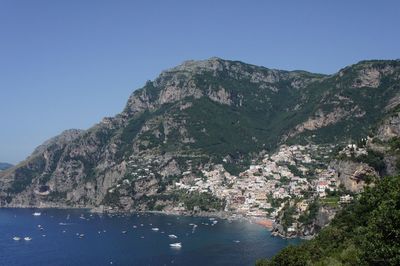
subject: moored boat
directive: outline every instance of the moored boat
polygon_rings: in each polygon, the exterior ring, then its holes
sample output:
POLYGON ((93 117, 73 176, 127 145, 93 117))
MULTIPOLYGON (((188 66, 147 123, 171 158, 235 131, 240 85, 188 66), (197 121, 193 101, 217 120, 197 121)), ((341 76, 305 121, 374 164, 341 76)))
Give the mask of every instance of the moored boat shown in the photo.
POLYGON ((169 247, 177 248, 181 248, 182 246, 183 245, 179 242, 177 243, 168 244, 171 246, 169 247))

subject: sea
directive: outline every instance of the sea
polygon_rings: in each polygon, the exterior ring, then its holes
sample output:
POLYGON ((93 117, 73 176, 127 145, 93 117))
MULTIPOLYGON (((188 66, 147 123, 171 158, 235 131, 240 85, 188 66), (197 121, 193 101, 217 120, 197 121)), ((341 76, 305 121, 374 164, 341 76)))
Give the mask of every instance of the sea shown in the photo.
POLYGON ((0 265, 27 265, 31 266, 56 265, 185 265, 193 266, 200 265, 254 265, 257 258, 270 257, 289 244, 297 244, 301 241, 297 239, 289 240, 271 236, 268 230, 261 226, 245 220, 238 220, 230 221, 216 218, 180 216, 144 213, 135 213, 127 215, 107 215, 93 214, 86 210, 46 209, 0 209, 0 265), (175 243, 181 243, 181 247, 170 247, 175 243), (40 215, 32 215, 38 211, 40 215), (13 240, 17 236, 21 240, 13 240), (31 240, 23 240, 26 236, 31 240))

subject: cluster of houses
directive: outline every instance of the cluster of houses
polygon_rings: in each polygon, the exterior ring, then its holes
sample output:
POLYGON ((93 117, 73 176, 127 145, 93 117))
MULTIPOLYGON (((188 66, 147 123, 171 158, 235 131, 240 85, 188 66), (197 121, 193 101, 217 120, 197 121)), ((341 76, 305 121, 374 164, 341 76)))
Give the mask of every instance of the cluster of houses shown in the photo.
MULTIPOLYGON (((347 157, 357 157, 361 155, 367 155, 368 153, 366 148, 364 147, 359 147, 355 144, 349 144, 343 148, 339 153, 339 155, 344 155, 347 157)), ((369 139, 364 141, 372 141, 368 138, 369 139)))
MULTIPOLYGON (((271 155, 266 155, 260 160, 254 162, 246 171, 242 172, 237 176, 232 175, 225 170, 222 165, 216 165, 210 170, 202 170, 203 177, 198 177, 189 182, 185 182, 185 178, 175 184, 176 189, 184 189, 190 192, 194 191, 211 193, 217 197, 226 200, 226 210, 249 216, 268 216, 273 218, 277 215, 284 204, 282 199, 299 198, 304 198, 306 199, 317 196, 324 197, 327 189, 335 190, 337 185, 334 170, 326 168, 317 168, 315 176, 310 178, 309 174, 310 166, 316 163, 315 156, 326 156, 321 150, 321 146, 315 145, 297 145, 289 146, 283 145, 277 152, 271 155), (281 200, 282 204, 276 208, 271 205, 271 200, 281 200)), ((308 205, 306 200, 299 206, 299 210, 305 210, 308 205)), ((324 147, 323 151, 327 153, 331 151, 331 147, 324 147)))
POLYGON ((320 170, 318 172, 317 178, 314 182, 314 186, 319 197, 322 198, 326 196, 328 191, 334 191, 336 190, 338 185, 337 180, 337 174, 335 170, 330 168, 326 169, 320 170))
MULTIPOLYGON (((311 144, 309 145, 283 145, 273 154, 268 154, 257 160, 253 161, 249 168, 238 175, 233 175, 226 171, 222 165, 215 165, 201 170, 201 175, 192 173, 192 165, 183 173, 181 178, 166 190, 184 190, 188 192, 212 193, 215 197, 226 200, 225 210, 247 216, 267 217, 274 219, 282 209, 287 201, 296 198, 296 213, 302 213, 306 211, 310 201, 316 197, 322 198, 327 196, 327 192, 336 190, 338 186, 337 173, 326 164, 322 163, 324 158, 329 159, 333 148, 330 144, 325 146, 311 144)), ((157 171, 155 167, 159 162, 155 159, 149 159, 137 157, 126 163, 130 174, 115 187, 111 188, 109 192, 114 192, 120 185, 131 185, 132 180, 154 177, 157 171)), ((340 198, 340 203, 346 204, 353 199, 347 195, 340 198)), ((349 145, 348 149, 355 149, 354 147, 349 145)), ((175 208, 185 208, 181 205, 175 208)))

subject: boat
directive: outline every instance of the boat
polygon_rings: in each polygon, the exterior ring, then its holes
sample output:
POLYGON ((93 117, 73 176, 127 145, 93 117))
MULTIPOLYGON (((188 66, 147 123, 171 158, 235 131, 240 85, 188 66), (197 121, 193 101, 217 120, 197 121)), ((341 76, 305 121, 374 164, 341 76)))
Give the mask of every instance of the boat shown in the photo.
POLYGON ((22 238, 15 236, 14 235, 13 240, 18 241, 22 238))
POLYGON ((183 245, 179 242, 177 243, 168 244, 171 246, 169 247, 177 248, 181 248, 182 246, 183 245))
POLYGON ((122 231, 122 234, 126 234, 128 232, 126 231, 122 231))
POLYGON ((137 226, 135 225, 133 225, 133 228, 137 228, 137 226))
POLYGON ((159 228, 152 228, 153 231, 159 231, 159 228))
POLYGON ((24 237, 24 240, 27 241, 31 241, 33 239, 30 237, 24 237))
POLYGON ((35 212, 34 211, 33 216, 40 216, 42 214, 39 212, 35 212))
POLYGON ((240 241, 238 240, 234 240, 235 243, 240 243, 240 241))
POLYGON ((168 238, 173 238, 174 239, 178 238, 176 235, 172 234, 168 235, 170 237, 168 238))

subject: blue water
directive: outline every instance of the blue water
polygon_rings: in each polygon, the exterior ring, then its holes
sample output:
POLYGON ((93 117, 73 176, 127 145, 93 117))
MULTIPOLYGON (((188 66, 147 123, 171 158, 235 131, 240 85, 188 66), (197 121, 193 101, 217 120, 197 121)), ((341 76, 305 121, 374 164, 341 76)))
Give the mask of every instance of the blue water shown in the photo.
POLYGON ((91 214, 83 210, 62 210, 50 209, 40 210, 42 216, 33 216, 34 209, 0 209, 0 265, 153 265, 253 265, 256 259, 262 257, 270 257, 290 243, 297 243, 299 240, 286 240, 269 236, 269 232, 262 227, 245 221, 229 221, 217 219, 218 223, 211 227, 209 218, 174 216, 151 214, 137 214, 111 217, 103 215, 91 214), (11 238, 15 236, 23 237, 28 236, 32 237, 32 241, 16 241, 11 238), (169 243, 182 242, 182 248, 178 249, 170 248, 169 243), (170 239, 167 234, 175 234, 178 239, 170 239), (159 232, 151 231, 153 227, 159 227, 159 232), (77 234, 84 234, 83 238, 78 238, 77 234), (198 225, 194 230, 192 224, 198 225), (42 231, 37 225, 41 225, 42 231))

